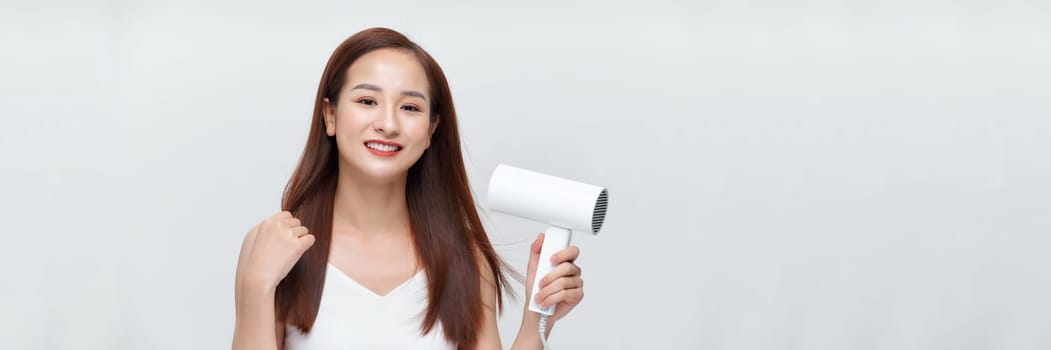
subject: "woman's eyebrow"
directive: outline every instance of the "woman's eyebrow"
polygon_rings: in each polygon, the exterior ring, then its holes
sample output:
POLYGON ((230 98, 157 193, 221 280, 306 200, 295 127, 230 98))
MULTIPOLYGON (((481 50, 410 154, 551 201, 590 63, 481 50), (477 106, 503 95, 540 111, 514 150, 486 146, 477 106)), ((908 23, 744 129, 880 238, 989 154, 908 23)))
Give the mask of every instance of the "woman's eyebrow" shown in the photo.
POLYGON ((355 86, 350 90, 360 89, 373 90, 371 91, 381 92, 382 90, 379 86, 371 84, 366 83, 362 83, 355 86))
POLYGON ((402 94, 404 96, 411 96, 420 98, 424 100, 425 101, 427 101, 426 97, 420 92, 418 91, 413 90, 409 90, 407 91, 403 91, 402 94))
MULTIPOLYGON (((358 89, 362 89, 380 92, 384 91, 379 86, 371 84, 366 83, 362 83, 354 86, 351 90, 358 89)), ((412 90, 402 91, 402 95, 407 96, 417 97, 422 99, 425 101, 427 100, 424 94, 418 91, 412 90)))

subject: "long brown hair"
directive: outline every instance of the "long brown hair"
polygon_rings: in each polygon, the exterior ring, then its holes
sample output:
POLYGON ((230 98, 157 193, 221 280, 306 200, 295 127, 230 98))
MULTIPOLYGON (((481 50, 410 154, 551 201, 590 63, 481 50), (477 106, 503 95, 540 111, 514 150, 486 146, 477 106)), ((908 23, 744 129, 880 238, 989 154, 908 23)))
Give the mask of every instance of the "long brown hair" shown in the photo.
POLYGON ((331 55, 319 83, 310 130, 304 152, 285 190, 282 200, 282 209, 291 211, 316 238, 316 242, 293 267, 276 291, 276 318, 307 333, 312 328, 319 308, 330 249, 334 198, 338 172, 338 153, 335 140, 324 132, 323 101, 326 97, 334 104, 345 82, 346 72, 353 62, 366 53, 383 48, 398 48, 413 53, 426 72, 430 87, 432 122, 441 119, 432 137, 431 145, 407 172, 406 195, 416 252, 428 279, 428 304, 421 326, 422 333, 426 334, 440 321, 447 341, 462 347, 472 346, 477 340, 476 331, 480 329, 484 310, 481 289, 481 268, 489 268, 495 278, 498 308, 503 308, 503 292, 511 288, 504 270, 518 277, 495 252, 480 221, 470 189, 461 152, 456 114, 447 80, 441 68, 427 52, 398 32, 384 28, 371 28, 353 35, 340 44, 331 55))

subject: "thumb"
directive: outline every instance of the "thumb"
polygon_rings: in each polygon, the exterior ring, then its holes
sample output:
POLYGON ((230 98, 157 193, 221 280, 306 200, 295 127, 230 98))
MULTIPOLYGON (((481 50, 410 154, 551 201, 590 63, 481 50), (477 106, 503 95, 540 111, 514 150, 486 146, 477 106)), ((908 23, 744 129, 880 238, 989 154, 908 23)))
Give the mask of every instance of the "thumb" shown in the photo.
POLYGON ((535 271, 541 250, 543 244, 544 238, 544 234, 542 231, 537 237, 537 238, 532 244, 530 250, 530 254, 529 263, 528 267, 530 272, 535 271))
POLYGON ((531 246, 531 256, 539 256, 544 240, 545 235, 543 232, 539 233, 536 239, 531 246))

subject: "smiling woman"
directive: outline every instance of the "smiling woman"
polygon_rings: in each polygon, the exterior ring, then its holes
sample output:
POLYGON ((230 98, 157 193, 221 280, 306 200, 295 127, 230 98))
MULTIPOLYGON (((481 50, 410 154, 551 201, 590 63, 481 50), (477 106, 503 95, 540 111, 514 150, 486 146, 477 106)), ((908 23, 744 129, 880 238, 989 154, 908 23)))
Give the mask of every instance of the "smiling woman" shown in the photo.
MULTIPOLYGON (((405 181, 396 177, 414 163, 430 145, 430 140, 439 125, 439 114, 430 112, 435 109, 428 104, 426 95, 421 91, 428 91, 430 79, 414 53, 402 48, 380 48, 362 55, 346 71, 346 86, 351 87, 345 92, 338 92, 331 98, 323 98, 322 105, 327 136, 333 137, 345 157, 352 157, 343 164, 351 167, 349 175, 379 181, 405 181), (372 154, 388 157, 385 161, 376 162, 365 150, 372 154), (360 144, 364 147, 346 147, 360 144)), ((446 111, 441 117, 448 119, 454 118, 452 111, 446 111)))
MULTIPOLYGON (((281 201, 283 210, 252 228, 244 239, 236 277, 237 319, 233 348, 242 349, 395 348, 430 349, 474 348, 495 349, 501 347, 495 319, 509 285, 507 264, 495 253, 476 211, 461 154, 457 120, 448 83, 440 67, 423 49, 392 29, 374 28, 355 34, 340 45, 332 55, 321 78, 306 147, 281 201)), ((556 268, 548 276, 535 296, 542 305, 559 305, 551 323, 562 317, 583 299, 581 271, 573 262, 580 250, 570 247, 555 255, 556 268)), ((534 349, 541 347, 537 314, 526 312, 513 348, 534 349)), ((532 282, 543 235, 533 243, 526 280, 532 282)))

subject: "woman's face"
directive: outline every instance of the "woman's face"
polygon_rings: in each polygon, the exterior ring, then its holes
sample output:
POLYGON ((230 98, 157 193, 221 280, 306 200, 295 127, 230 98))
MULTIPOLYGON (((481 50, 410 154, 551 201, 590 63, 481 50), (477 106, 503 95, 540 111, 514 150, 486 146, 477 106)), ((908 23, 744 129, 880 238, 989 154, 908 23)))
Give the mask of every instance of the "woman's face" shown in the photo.
POLYGON ((335 137, 342 167, 351 166, 355 174, 384 182, 397 180, 406 175, 408 170, 430 145, 430 139, 438 123, 431 121, 429 86, 426 74, 422 66, 410 52, 400 49, 379 49, 359 57, 347 70, 345 83, 339 95, 339 101, 324 100, 324 106, 327 135, 335 137))

